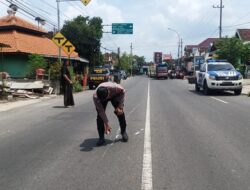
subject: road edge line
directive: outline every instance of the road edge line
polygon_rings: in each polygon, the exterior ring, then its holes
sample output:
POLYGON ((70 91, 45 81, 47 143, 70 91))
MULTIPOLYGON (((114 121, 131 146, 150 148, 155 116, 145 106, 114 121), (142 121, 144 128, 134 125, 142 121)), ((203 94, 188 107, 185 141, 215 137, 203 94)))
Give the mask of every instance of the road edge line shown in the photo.
POLYGON ((145 124, 144 143, 144 147, 143 162, 142 173, 142 177, 141 190, 153 190, 152 173, 152 163, 151 144, 151 138, 150 119, 150 82, 148 82, 148 87, 147 100, 146 117, 145 124))

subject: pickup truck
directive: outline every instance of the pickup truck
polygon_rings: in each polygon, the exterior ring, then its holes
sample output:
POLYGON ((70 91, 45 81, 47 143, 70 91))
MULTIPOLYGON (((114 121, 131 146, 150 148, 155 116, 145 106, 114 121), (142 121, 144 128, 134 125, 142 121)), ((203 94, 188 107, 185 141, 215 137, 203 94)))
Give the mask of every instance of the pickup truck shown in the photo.
POLYGON ((243 79, 242 75, 233 67, 233 65, 226 61, 222 60, 208 60, 208 61, 201 65, 200 70, 196 71, 195 88, 196 91, 200 91, 200 89, 203 89, 204 94, 207 95, 211 93, 211 91, 222 91, 229 90, 234 91, 235 96, 236 95, 240 95, 242 91, 243 79))
POLYGON ((89 89, 93 89, 97 87, 100 83, 104 82, 111 81, 111 77, 110 72, 108 68, 104 68, 96 67, 98 68, 94 68, 89 75, 88 79, 88 83, 89 89))

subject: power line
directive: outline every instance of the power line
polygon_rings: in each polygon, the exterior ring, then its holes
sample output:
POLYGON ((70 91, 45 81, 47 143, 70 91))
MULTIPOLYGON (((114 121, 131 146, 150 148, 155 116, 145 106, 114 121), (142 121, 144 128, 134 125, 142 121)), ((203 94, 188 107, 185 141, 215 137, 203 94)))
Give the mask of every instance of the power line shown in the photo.
POLYGON ((14 2, 11 0, 6 0, 7 2, 11 4, 15 4, 20 10, 29 15, 33 17, 34 18, 35 18, 39 16, 43 18, 47 21, 47 23, 53 27, 55 27, 56 24, 54 22, 40 14, 35 11, 34 11, 26 5, 25 5, 19 1, 18 0, 14 0, 16 1, 14 2))
POLYGON ((37 14, 39 16, 43 18, 45 18, 46 21, 50 23, 48 24, 52 24, 52 26, 55 26, 56 21, 54 20, 49 19, 51 18, 46 17, 40 13, 34 10, 34 8, 38 9, 38 10, 40 9, 36 7, 29 3, 25 1, 25 2, 22 0, 23 3, 22 3, 18 0, 16 0, 18 3, 22 5, 25 9, 31 13, 33 12, 33 14, 37 14))
MULTIPOLYGON (((35 18, 33 17, 29 14, 28 14, 25 12, 19 12, 19 13, 32 20, 33 19, 35 18)), ((7 6, 5 7, 9 7, 9 5, 3 2, 0 2, 1 3, 5 5, 7 6)))
POLYGON ((222 28, 227 28, 239 26, 243 25, 250 24, 250 21, 248 22, 243 23, 230 26, 225 26, 222 28))

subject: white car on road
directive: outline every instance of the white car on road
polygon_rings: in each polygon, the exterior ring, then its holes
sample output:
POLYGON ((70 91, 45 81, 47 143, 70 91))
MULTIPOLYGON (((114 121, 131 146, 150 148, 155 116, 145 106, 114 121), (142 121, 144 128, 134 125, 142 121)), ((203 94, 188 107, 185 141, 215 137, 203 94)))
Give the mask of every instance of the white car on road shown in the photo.
POLYGON ((200 70, 196 72, 196 80, 195 87, 196 91, 201 91, 199 90, 203 88, 204 94, 208 94, 213 90, 219 91, 230 90, 234 91, 235 95, 240 95, 242 90, 243 80, 241 73, 236 70, 233 66, 233 65, 226 61, 214 60, 210 60, 201 65, 200 70))

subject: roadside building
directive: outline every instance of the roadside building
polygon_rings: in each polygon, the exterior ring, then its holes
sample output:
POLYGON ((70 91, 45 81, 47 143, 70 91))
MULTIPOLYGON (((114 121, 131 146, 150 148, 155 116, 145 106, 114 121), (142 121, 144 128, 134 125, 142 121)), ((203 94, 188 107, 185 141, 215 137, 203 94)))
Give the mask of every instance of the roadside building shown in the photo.
POLYGON ((188 73, 192 72, 193 68, 193 63, 196 62, 202 63, 201 58, 205 59, 211 56, 212 52, 214 48, 214 43, 220 38, 208 38, 206 39, 197 45, 186 45, 184 49, 184 63, 186 70, 188 73))
MULTIPOLYGON (((28 66, 28 56, 31 54, 36 54, 41 55, 47 60, 49 64, 53 64, 58 58, 58 48, 51 39, 47 38, 48 32, 40 27, 33 24, 15 15, 15 13, 9 13, 9 15, 0 18, 0 43, 4 44, 0 50, 0 71, 4 71, 9 73, 11 77, 18 78, 25 77, 28 66)), ((70 56, 70 61, 74 68, 78 73, 87 74, 89 65, 88 60, 80 57, 77 52, 73 52, 70 56)), ((62 51, 61 58, 62 56, 62 61, 68 60, 68 55, 62 51)))
MULTIPOLYGON (((235 37, 240 39, 244 44, 249 44, 250 42, 250 29, 237 29, 236 32, 235 37)), ((250 78, 250 60, 244 64, 246 64, 245 72, 244 73, 244 77, 246 78, 250 78)))
POLYGON ((236 32, 235 37, 240 39, 243 43, 250 43, 250 29, 237 29, 236 32))

